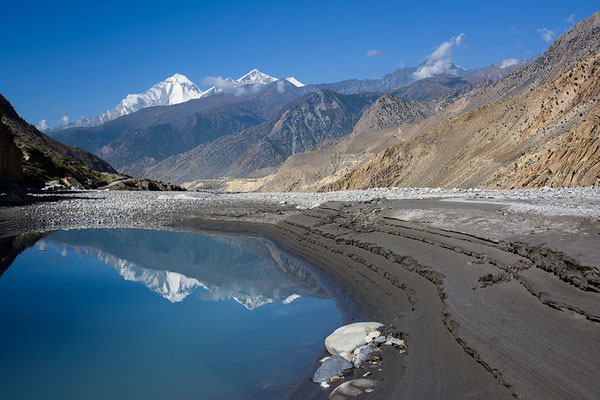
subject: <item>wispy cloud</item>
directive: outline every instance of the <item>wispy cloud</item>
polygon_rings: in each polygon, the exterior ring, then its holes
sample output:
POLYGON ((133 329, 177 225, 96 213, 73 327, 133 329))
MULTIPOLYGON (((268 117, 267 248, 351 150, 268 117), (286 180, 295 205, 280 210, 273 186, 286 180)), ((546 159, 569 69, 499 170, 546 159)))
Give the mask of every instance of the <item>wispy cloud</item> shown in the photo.
POLYGON ((372 50, 367 50, 366 53, 365 53, 367 57, 372 58, 373 58, 377 57, 381 55, 381 51, 377 49, 370 49, 372 50))
POLYGON ((500 65, 501 70, 502 69, 507 68, 514 65, 518 64, 520 61, 519 59, 513 58, 509 58, 504 60, 503 60, 500 65))
POLYGON ((203 84, 207 85, 211 85, 225 93, 232 93, 237 96, 241 95, 247 92, 247 88, 237 86, 236 82, 229 78, 225 79, 221 77, 208 76, 202 80, 203 84))
POLYGON ((48 128, 47 120, 43 119, 41 121, 40 120, 36 126, 37 129, 41 131, 46 131, 48 128))
POLYGON ((210 76, 203 78, 202 82, 204 83, 202 84, 214 86, 220 89, 233 88, 233 81, 229 79, 224 79, 221 77, 210 76))
POLYGON ((565 19, 565 21, 569 23, 572 26, 570 27, 574 26, 575 22, 575 18, 576 14, 575 13, 571 13, 568 18, 565 19))
POLYGON ((539 28, 541 29, 537 29, 538 35, 539 33, 541 37, 544 41, 549 42, 553 41, 553 39, 557 32, 556 31, 545 28, 539 28))
POLYGON ((284 92, 285 88, 285 80, 283 79, 281 79, 277 81, 277 91, 280 93, 284 92))
POLYGON ((65 115, 66 116, 63 116, 60 120, 60 121, 62 124, 67 125, 69 121, 69 117, 65 115))
POLYGON ((412 76, 416 79, 422 79, 444 73, 452 68, 452 60, 453 48, 460 46, 465 36, 465 33, 461 33, 457 36, 453 37, 448 41, 444 42, 432 53, 428 56, 426 61, 418 69, 412 76))

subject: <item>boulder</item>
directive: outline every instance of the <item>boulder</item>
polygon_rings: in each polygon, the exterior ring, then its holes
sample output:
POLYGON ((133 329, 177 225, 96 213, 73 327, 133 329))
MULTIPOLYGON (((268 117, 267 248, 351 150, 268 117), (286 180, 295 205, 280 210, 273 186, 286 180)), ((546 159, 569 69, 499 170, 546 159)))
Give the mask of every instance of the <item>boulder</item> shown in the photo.
POLYGON ((354 349, 365 344, 366 343, 365 338, 368 333, 366 329, 370 332, 383 326, 381 323, 375 322, 359 322, 340 327, 334 331, 331 335, 326 338, 325 343, 328 352, 333 355, 339 354, 345 352, 352 353, 354 349))
POLYGON ((349 369, 353 367, 351 363, 339 355, 334 355, 324 361, 315 373, 312 380, 317 383, 328 382, 335 376, 339 376, 343 375, 343 370, 349 369))
POLYGON ((62 179, 62 183, 64 184, 72 190, 83 190, 85 189, 83 185, 73 177, 68 176, 62 179))

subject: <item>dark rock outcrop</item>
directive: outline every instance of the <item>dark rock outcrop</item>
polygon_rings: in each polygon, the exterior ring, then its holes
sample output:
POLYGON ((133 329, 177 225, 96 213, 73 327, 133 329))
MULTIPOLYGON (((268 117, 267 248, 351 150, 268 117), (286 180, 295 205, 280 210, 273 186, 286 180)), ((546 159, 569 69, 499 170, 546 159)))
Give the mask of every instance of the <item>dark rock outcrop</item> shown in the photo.
POLYGON ((21 182, 23 178, 22 154, 20 149, 14 144, 13 136, 6 125, 2 121, 2 110, 0 110, 0 182, 11 183, 21 182))
POLYGON ((49 182, 53 182, 52 187, 65 189, 69 188, 74 190, 103 188, 119 190, 183 190, 174 185, 146 180, 135 179, 125 175, 119 175, 110 164, 98 157, 82 149, 60 143, 41 132, 21 118, 6 99, 0 94, 0 164, 1 172, 0 177, 10 182, 15 182, 27 187, 42 188, 49 182))

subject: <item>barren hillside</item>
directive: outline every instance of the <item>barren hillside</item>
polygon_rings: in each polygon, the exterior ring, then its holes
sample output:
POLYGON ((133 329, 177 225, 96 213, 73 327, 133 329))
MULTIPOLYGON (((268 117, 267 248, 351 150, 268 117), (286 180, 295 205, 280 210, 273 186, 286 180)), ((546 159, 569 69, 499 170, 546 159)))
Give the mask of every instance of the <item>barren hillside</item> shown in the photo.
POLYGON ((382 186, 509 187, 593 185, 598 182, 597 165, 597 155, 587 147, 597 145, 598 113, 600 54, 582 62, 553 82, 522 94, 457 116, 406 142, 397 144, 376 155, 372 160, 325 188, 330 190, 353 189, 382 186), (550 171, 561 172, 555 175, 550 171), (579 178, 573 179, 575 173, 579 178))

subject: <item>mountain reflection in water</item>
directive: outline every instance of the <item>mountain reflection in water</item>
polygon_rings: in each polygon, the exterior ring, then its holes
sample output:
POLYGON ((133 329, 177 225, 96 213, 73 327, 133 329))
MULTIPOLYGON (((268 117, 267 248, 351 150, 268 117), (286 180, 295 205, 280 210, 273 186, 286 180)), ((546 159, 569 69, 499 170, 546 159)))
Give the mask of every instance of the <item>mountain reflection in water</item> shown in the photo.
POLYGON ((348 297, 322 271, 278 250, 274 244, 259 237, 210 233, 188 233, 134 229, 90 229, 31 234, 0 239, 0 343, 4 344, 0 353, 0 399, 65 399, 114 400, 185 398, 275 400, 283 397, 291 384, 298 381, 310 367, 326 336, 343 322, 341 311, 349 302, 348 297))
POLYGON ((134 229, 97 230, 84 230, 55 232, 39 242, 37 246, 43 246, 46 241, 87 256, 92 256, 111 266, 126 280, 138 282, 173 303, 182 301, 199 287, 203 289, 199 296, 205 301, 215 301, 232 299, 251 310, 271 302, 280 302, 287 304, 299 297, 324 298, 328 297, 311 273, 295 259, 278 250, 272 243, 260 237, 203 233, 191 233, 134 229))

